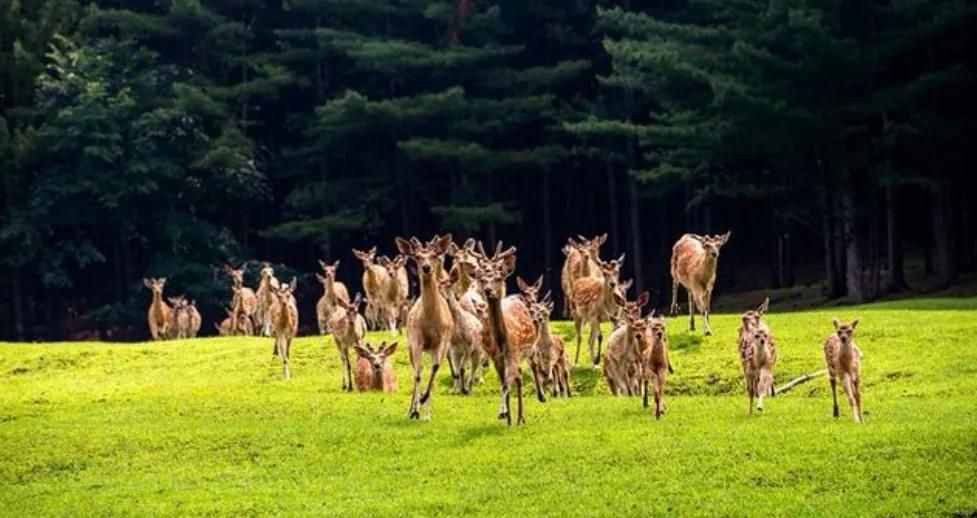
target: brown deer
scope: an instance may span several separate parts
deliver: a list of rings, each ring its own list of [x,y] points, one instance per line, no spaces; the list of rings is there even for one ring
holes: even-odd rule
[[[144,284],[152,293],[152,300],[147,313],[148,327],[153,340],[159,340],[167,338],[170,332],[171,316],[171,309],[163,299],[163,292],[167,278],[144,278]]]
[[[233,327],[235,319],[233,311],[229,308],[225,308],[227,316],[219,325],[215,323],[215,327],[220,336],[247,335],[251,334],[250,329],[246,326],[251,320],[243,319],[239,320],[238,322],[242,327],[236,330]]]
[[[254,326],[252,318],[248,314],[248,310],[244,303],[248,294],[242,292],[248,288],[232,286],[232,305],[231,312],[232,324],[231,329],[235,331],[235,334],[247,336],[252,336],[254,333]]]
[[[353,254],[363,264],[362,284],[366,299],[366,309],[365,314],[367,322],[371,329],[380,329],[382,318],[384,314],[384,288],[387,283],[387,271],[375,262],[377,248],[373,247],[369,251],[352,250]]]
[[[833,416],[837,418],[839,414],[836,386],[839,379],[851,405],[854,422],[862,423],[862,411],[860,387],[860,366],[862,354],[854,340],[854,333],[860,319],[856,319],[849,323],[844,323],[835,318],[833,322],[835,332],[824,341],[824,354],[828,377],[832,391],[833,405]]]
[[[202,323],[201,315],[197,309],[195,300],[190,300],[187,311],[189,312],[190,318],[189,338],[195,338],[198,336]]]
[[[608,340],[608,344],[604,360],[603,373],[611,393],[616,396],[624,395],[633,396],[634,392],[630,370],[640,357],[640,353],[647,348],[646,343],[648,337],[646,331],[648,323],[640,316],[641,308],[648,303],[649,297],[648,292],[643,292],[635,302],[629,302],[620,294],[615,294],[615,300],[618,306],[623,309],[622,315],[621,326],[614,330]]]
[[[689,305],[689,331],[695,331],[694,313],[697,306],[703,317],[704,335],[712,335],[709,321],[712,293],[715,282],[720,250],[729,240],[731,232],[722,235],[702,236],[694,234],[685,234],[674,244],[671,260],[672,294],[671,312],[674,316],[678,311],[678,288],[680,284],[687,290]]]
[[[536,341],[537,331],[523,296],[515,295],[504,297],[506,279],[514,272],[516,263],[516,247],[511,247],[503,252],[500,242],[493,256],[488,258],[479,244],[481,258],[476,275],[483,296],[488,306],[483,335],[483,348],[494,363],[502,387],[499,419],[506,419],[508,426],[512,424],[510,408],[510,387],[514,385],[518,403],[517,424],[525,423],[523,408],[521,362],[529,356]],[[538,399],[545,401],[539,380],[534,377]]]
[[[189,308],[189,304],[185,297],[180,296],[178,297],[172,297],[168,298],[171,308],[171,313],[169,329],[169,338],[184,339],[189,337],[190,333],[191,324]]]
[[[223,268],[232,281],[232,301],[231,305],[234,312],[234,317],[235,322],[231,329],[236,329],[250,328],[252,331],[247,334],[253,334],[253,320],[257,307],[257,298],[253,290],[244,286],[244,274],[246,270],[246,264],[237,269],[227,263]],[[244,319],[248,320],[248,324],[242,324],[238,321]]]
[[[275,278],[273,269],[268,262],[262,264],[260,272],[260,279],[258,288],[256,292],[256,299],[255,322],[259,328],[262,336],[271,336],[270,307],[273,301],[272,290],[279,286],[279,281]]]
[[[757,412],[763,412],[763,400],[766,395],[773,395],[773,371],[777,358],[777,349],[768,325],[760,319],[768,311],[769,303],[769,298],[755,310],[748,311],[741,316],[742,323],[739,332],[739,354],[742,367],[748,400],[748,414],[752,416],[755,398]]]
[[[579,235],[580,242],[576,242],[572,238],[568,238],[568,243],[563,250],[566,257],[561,275],[561,284],[564,294],[564,315],[573,317],[574,299],[573,292],[576,281],[582,278],[591,276],[599,278],[602,274],[599,267],[601,261],[599,256],[600,248],[607,240],[607,233],[589,240]]]
[[[619,259],[600,263],[599,268],[601,276],[591,276],[583,277],[574,282],[573,292],[573,316],[577,339],[577,346],[575,363],[579,364],[580,347],[582,336],[582,329],[585,322],[590,328],[590,334],[588,344],[593,364],[596,368],[600,361],[603,337],[600,327],[601,322],[608,318],[606,310],[606,301],[613,296],[618,287],[619,275],[625,256],[623,253]]]
[[[390,393],[396,392],[396,375],[391,364],[391,358],[397,347],[396,341],[388,346],[386,342],[381,342],[375,350],[369,343],[354,346],[358,356],[355,374],[356,389],[361,392],[372,391],[380,391]]]
[[[641,375],[643,383],[643,407],[648,408],[649,381],[653,386],[655,404],[654,413],[657,420],[664,412],[664,394],[667,376],[671,369],[668,351],[668,341],[665,318],[656,317],[653,310],[647,319],[648,325],[646,331],[648,338],[648,346],[642,353]]]
[[[350,349],[362,344],[366,334],[366,322],[359,312],[359,308],[362,302],[362,297],[358,292],[355,298],[350,304],[339,299],[327,325],[332,333],[340,357],[341,367],[343,373],[342,390],[352,391],[354,382],[349,355]]]
[[[401,310],[409,295],[409,285],[407,273],[405,266],[407,257],[399,255],[392,260],[384,256],[380,258],[379,263],[387,272],[387,281],[383,288],[383,303],[384,315],[388,328],[391,332],[400,330],[401,321],[400,316]]]
[[[450,248],[448,254],[452,259],[452,264],[449,274],[457,271],[458,281],[452,286],[460,301],[468,293],[473,293],[477,295],[477,290],[470,289],[475,281],[474,276],[477,265],[477,255],[475,251],[476,241],[470,238],[460,247],[453,244]],[[470,311],[472,309],[465,307]]]
[[[536,303],[531,306],[530,310],[534,323],[538,330],[537,337],[530,359],[530,365],[543,386],[550,385],[552,397],[571,397],[569,373],[570,371],[563,340],[560,336],[552,334],[550,328],[550,316],[554,307],[553,303],[547,295],[542,302]]]
[[[297,333],[298,325],[298,313],[295,299],[293,295],[297,285],[297,279],[293,277],[290,283],[281,285],[277,288],[272,288],[273,300],[270,310],[275,347],[278,356],[283,362],[283,378],[290,379],[289,360],[291,343]]]
[[[469,394],[484,356],[482,349],[482,335],[484,328],[483,324],[478,315],[470,312],[462,307],[454,288],[459,281],[461,272],[453,268],[447,278],[439,282],[441,293],[448,305],[455,324],[448,355],[452,372],[454,393]],[[468,376],[465,375],[468,368]]]
[[[316,308],[317,316],[317,323],[319,328],[320,334],[324,335],[330,332],[328,324],[330,318],[337,305],[337,301],[348,302],[350,301],[346,286],[342,283],[335,280],[340,261],[338,259],[331,265],[319,259],[319,264],[323,271],[322,275],[316,274],[316,278],[322,285],[324,291],[322,297],[318,300]]]
[[[439,282],[443,273],[443,259],[453,238],[450,234],[443,236],[435,236],[427,245],[414,238],[409,241],[399,237],[395,239],[399,251],[415,263],[420,285],[420,296],[408,313],[407,322],[407,339],[410,351],[410,361],[414,370],[412,395],[408,415],[412,419],[420,419],[420,407],[429,403],[434,380],[440,364],[449,348],[453,336],[455,323],[448,305],[439,289]],[[419,391],[423,369],[422,355],[426,352],[432,356],[431,374],[423,394]]]

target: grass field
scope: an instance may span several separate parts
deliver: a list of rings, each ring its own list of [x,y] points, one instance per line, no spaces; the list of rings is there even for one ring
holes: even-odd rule
[[[780,345],[777,384],[822,367],[821,343],[831,329],[830,317],[862,316],[856,339],[863,352],[865,424],[856,425],[842,396],[842,419],[832,419],[828,385],[821,377],[767,402],[765,415],[748,418],[734,343],[737,319],[733,314],[713,317],[714,336],[705,338],[684,332],[685,318],[669,320],[675,371],[667,390],[668,414],[657,423],[635,398],[611,398],[594,370],[575,369],[576,398],[539,403],[527,396],[527,425],[508,429],[496,419],[498,383],[492,375],[469,397],[449,395],[447,368],[442,371],[433,400],[432,421],[406,420],[410,384],[403,346],[395,355],[400,389],[393,395],[340,393],[339,362],[332,343],[317,337],[300,338],[293,347],[293,379],[282,381],[280,363],[271,360],[271,339],[236,338],[126,345],[95,344],[0,344],[0,509],[4,516],[79,515],[418,515],[625,516],[629,515],[882,516],[906,515],[973,516],[977,513],[977,298],[900,301],[861,307],[772,315],[768,318]],[[569,339],[572,327],[558,322],[557,329]]]

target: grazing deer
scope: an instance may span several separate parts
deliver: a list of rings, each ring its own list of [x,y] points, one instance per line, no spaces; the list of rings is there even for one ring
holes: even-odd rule
[[[263,336],[271,336],[270,307],[273,301],[272,290],[279,286],[279,281],[275,278],[273,269],[270,264],[266,262],[262,266],[260,273],[260,279],[258,288],[256,292],[256,301],[255,320]]]
[[[646,349],[647,335],[646,331],[648,323],[640,316],[641,308],[648,303],[649,297],[648,292],[643,292],[635,302],[627,302],[621,294],[615,293],[616,304],[623,309],[621,326],[614,330],[608,340],[608,345],[604,359],[603,373],[611,393],[616,396],[623,395],[634,396],[634,389],[630,370],[640,357],[640,353]]]
[[[551,385],[551,394],[555,397],[571,397],[569,375],[570,371],[562,338],[551,333],[550,326],[550,316],[554,307],[548,296],[541,302],[531,305],[530,310],[534,323],[538,330],[537,337],[530,359],[530,365],[543,386]]]
[[[514,384],[518,402],[517,424],[524,424],[522,388],[521,362],[529,356],[536,341],[537,331],[523,296],[515,295],[504,297],[506,279],[514,272],[516,263],[516,247],[503,251],[500,242],[492,258],[487,257],[479,243],[480,257],[477,273],[478,284],[486,301],[488,313],[483,334],[483,348],[493,361],[502,386],[499,419],[505,419],[510,427],[512,422],[509,404],[510,388]],[[534,376],[538,400],[546,401],[539,380]]]
[[[384,300],[383,291],[387,281],[387,271],[375,262],[377,248],[373,247],[367,252],[352,249],[353,255],[363,264],[362,284],[366,299],[366,309],[365,313],[366,319],[371,329],[377,329],[381,327],[380,323],[384,314]]]
[[[246,268],[246,264],[242,265],[240,269],[236,269],[229,264],[225,264],[224,269],[227,274],[232,280],[232,292],[233,296],[231,305],[234,312],[235,323],[231,328],[236,330],[247,328],[251,330],[248,335],[253,334],[253,321],[257,306],[257,298],[253,290],[244,286],[244,275]],[[248,321],[245,325],[237,321],[244,319]]]
[[[420,419],[420,407],[429,403],[434,380],[440,364],[449,348],[454,332],[455,323],[450,309],[439,288],[439,282],[443,274],[443,259],[453,238],[450,234],[443,236],[435,236],[429,243],[424,244],[414,237],[409,241],[399,237],[395,240],[400,253],[411,259],[416,265],[419,278],[420,296],[409,311],[407,319],[407,339],[409,347],[411,364],[414,370],[412,395],[408,415],[412,419]],[[432,356],[431,374],[423,394],[418,393],[423,369],[422,356],[426,352]]]
[[[358,356],[355,377],[357,390],[361,392],[374,391],[392,393],[396,391],[396,375],[392,367],[390,360],[397,347],[396,341],[388,346],[386,342],[381,342],[375,351],[370,344],[358,344],[354,346]]]
[[[599,268],[601,276],[591,276],[583,277],[574,282],[573,293],[573,314],[577,340],[576,358],[575,363],[579,364],[580,347],[582,335],[582,328],[585,323],[590,326],[590,334],[588,344],[593,364],[596,368],[600,361],[603,336],[600,327],[601,322],[607,319],[606,301],[613,296],[618,287],[619,275],[625,256],[623,253],[619,259],[600,263]],[[597,346],[595,351],[595,341]]]
[[[331,265],[319,259],[319,264],[323,271],[322,275],[316,274],[316,278],[323,286],[324,291],[322,297],[318,300],[316,308],[317,316],[317,323],[319,328],[320,334],[324,335],[330,332],[328,324],[330,318],[337,305],[337,301],[349,302],[349,297],[348,292],[344,284],[335,280],[340,261],[338,259]]]
[[[392,260],[384,256],[380,258],[379,263],[387,273],[387,281],[383,288],[383,299],[384,317],[390,331],[400,330],[401,321],[400,316],[401,310],[409,295],[409,285],[407,273],[405,266],[407,257],[399,255]]]
[[[342,390],[352,391],[354,381],[349,357],[350,349],[362,344],[366,334],[366,322],[359,312],[359,308],[362,302],[362,297],[358,292],[352,303],[348,303],[341,300],[337,300],[337,305],[330,318],[328,326],[332,333],[340,358],[343,373]]]
[[[697,306],[703,317],[704,335],[711,335],[709,320],[712,295],[721,247],[728,242],[731,232],[722,235],[702,236],[694,234],[685,234],[674,244],[671,260],[672,294],[671,312],[674,316],[678,311],[677,295],[680,284],[687,290],[689,304],[689,331],[695,331],[694,313]]]
[[[739,332],[739,354],[745,382],[749,406],[748,414],[752,416],[755,398],[757,400],[756,411],[763,412],[763,400],[766,395],[773,395],[773,369],[776,363],[777,355],[776,345],[768,325],[761,320],[770,305],[768,298],[757,309],[745,312],[741,317],[742,322]]]
[[[648,338],[648,346],[642,353],[641,375],[643,383],[643,407],[648,408],[648,388],[649,380],[653,385],[655,405],[654,413],[657,420],[664,412],[664,392],[668,373],[672,371],[668,353],[668,341],[665,318],[656,317],[653,310],[647,319],[648,325],[646,331]]]
[[[458,269],[452,269],[447,279],[439,281],[439,288],[450,310],[455,324],[450,346],[448,351],[449,363],[452,367],[453,389],[454,393],[469,394],[477,375],[478,368],[483,360],[482,342],[483,324],[478,315],[470,312],[462,307],[458,297],[454,290],[454,286],[458,283],[461,275]],[[466,378],[466,367],[469,371]]]
[[[147,315],[149,330],[153,340],[158,340],[167,338],[170,332],[171,314],[171,308],[163,300],[163,291],[166,281],[166,277],[157,279],[155,278],[144,278],[144,284],[152,293],[152,301],[149,307]]]
[[[295,299],[293,295],[297,285],[297,279],[293,277],[291,282],[272,289],[273,301],[270,310],[276,354],[283,360],[283,378],[290,379],[289,360],[290,350],[292,339],[296,336],[298,327],[298,313]]]
[[[854,332],[860,320],[856,319],[849,323],[844,323],[835,318],[833,322],[835,332],[826,339],[824,345],[824,354],[828,377],[832,391],[833,405],[833,417],[839,417],[839,410],[836,392],[836,386],[839,379],[848,398],[854,421],[858,423],[862,423],[862,412],[860,386],[860,365],[862,354],[854,340]]]

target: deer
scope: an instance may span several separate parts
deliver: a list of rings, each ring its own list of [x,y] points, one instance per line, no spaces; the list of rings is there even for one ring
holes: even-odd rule
[[[394,342],[389,345],[384,340],[374,349],[369,343],[363,344],[356,344],[354,348],[358,356],[355,374],[356,389],[361,392],[372,391],[391,393],[396,392],[396,375],[392,367],[390,359],[396,350],[398,344]]]
[[[366,319],[371,329],[379,329],[382,316],[384,315],[384,304],[383,289],[387,282],[387,271],[375,262],[377,248],[373,247],[369,251],[352,250],[353,254],[363,264],[362,284],[366,299]]]
[[[143,278],[144,284],[152,293],[152,300],[147,313],[147,318],[149,330],[153,340],[159,340],[167,338],[170,332],[171,312],[170,306],[166,304],[163,299],[163,292],[167,278],[163,278]]]
[[[279,287],[279,282],[274,275],[274,270],[269,263],[266,262],[261,265],[259,285],[256,294],[256,299],[255,320],[263,336],[271,336],[270,307],[272,303],[272,289]]]
[[[525,424],[520,363],[529,356],[536,341],[537,331],[524,298],[520,295],[504,296],[506,279],[514,273],[516,262],[516,247],[511,247],[504,252],[499,242],[493,257],[487,257],[479,242],[480,254],[479,266],[476,275],[483,296],[487,304],[487,317],[483,334],[483,348],[492,360],[501,383],[501,398],[499,418],[506,420],[508,426],[512,425],[510,406],[510,389],[514,384],[517,397],[517,425]],[[538,378],[534,375],[537,397],[541,402],[546,400]]]
[[[189,333],[189,338],[196,338],[200,330],[202,323],[201,315],[197,309],[195,300],[191,300],[187,306],[187,310],[189,313],[190,324]]]
[[[214,323],[215,327],[219,335],[222,336],[245,335],[250,334],[249,329],[245,328],[236,330],[233,328],[234,320],[234,314],[232,309],[224,307],[227,315],[227,316],[220,324]],[[249,320],[240,320],[239,324],[244,325],[250,322]]]
[[[629,302],[619,293],[614,294],[616,304],[623,309],[621,326],[614,330],[608,339],[608,343],[604,361],[603,371],[606,382],[611,393],[616,396],[624,395],[633,396],[634,392],[630,370],[640,357],[640,353],[646,349],[647,333],[647,321],[640,316],[641,308],[647,304],[650,297],[648,292],[642,292],[635,302]]]
[[[603,337],[600,327],[601,322],[608,317],[606,310],[606,300],[612,297],[618,287],[620,269],[626,256],[622,254],[619,259],[599,263],[599,269],[603,275],[582,277],[574,282],[573,292],[573,314],[577,340],[576,358],[575,363],[579,364],[579,358],[583,324],[588,324],[590,328],[590,334],[588,344],[593,364],[596,369],[600,362]],[[597,346],[595,351],[595,341]]]
[[[171,313],[169,329],[169,338],[182,339],[188,338],[190,334],[191,322],[189,308],[189,304],[185,297],[180,296],[178,297],[170,297],[168,300],[171,306]]]
[[[697,306],[702,314],[704,334],[707,336],[711,335],[709,319],[713,287],[715,283],[720,249],[727,243],[731,236],[731,231],[722,235],[704,236],[688,233],[683,235],[673,246],[671,261],[672,293],[671,314],[676,315],[679,309],[677,301],[679,284],[683,286],[688,293],[689,311],[689,331],[695,331],[695,310]]]
[[[359,314],[359,308],[362,303],[362,297],[358,292],[352,303],[339,300],[330,317],[328,325],[333,335],[340,359],[343,378],[342,383],[342,390],[352,391],[354,382],[351,365],[349,357],[350,349],[362,344],[365,337],[367,324],[363,316]]]
[[[406,256],[399,255],[392,260],[384,256],[379,259],[380,266],[384,268],[387,274],[385,283],[382,289],[384,315],[388,328],[391,332],[400,330],[400,312],[409,295],[409,285],[406,268]]]
[[[447,278],[439,281],[440,291],[448,306],[455,324],[448,355],[453,381],[453,392],[468,395],[477,376],[478,369],[483,359],[482,342],[483,324],[478,315],[463,308],[453,287],[460,281],[461,272],[457,269],[452,269]],[[468,376],[465,375],[468,368]]]
[[[246,270],[246,263],[237,270],[229,264],[224,264],[224,271],[232,279],[232,301],[231,305],[234,312],[233,318],[235,321],[231,328],[236,330],[247,328],[249,329],[248,335],[253,334],[253,320],[257,305],[257,298],[253,290],[244,286],[244,274]],[[243,325],[237,321],[245,318],[249,322]]]
[[[407,338],[410,354],[410,361],[414,371],[412,395],[408,413],[408,419],[420,419],[420,407],[427,405],[429,410],[433,383],[441,362],[449,348],[454,332],[455,323],[450,309],[439,288],[439,281],[443,274],[443,257],[447,252],[453,237],[449,234],[442,236],[435,235],[426,245],[415,237],[408,241],[398,236],[395,240],[399,252],[414,262],[419,279],[420,295],[407,314]],[[432,358],[430,377],[423,393],[419,391],[423,369],[422,357],[424,353],[430,354]]]
[[[646,334],[648,338],[647,343],[647,348],[641,351],[641,376],[643,384],[643,408],[649,408],[649,382],[652,383],[655,404],[654,413],[656,419],[660,419],[664,412],[664,394],[667,376],[672,370],[669,358],[667,332],[665,318],[657,317],[653,311],[647,318]]]
[[[342,283],[335,280],[340,261],[338,260],[331,264],[319,259],[319,264],[323,271],[322,275],[316,273],[316,278],[322,285],[324,291],[322,297],[318,300],[316,308],[318,326],[321,335],[329,334],[329,329],[328,322],[339,301],[346,302],[350,301],[346,286]]]
[[[232,285],[232,300],[231,317],[233,321],[231,328],[237,334],[251,337],[254,333],[254,323],[248,312],[244,302],[247,295],[244,291],[248,289]]]
[[[550,326],[550,316],[555,306],[547,294],[543,301],[531,305],[530,310],[534,323],[538,330],[537,337],[530,359],[530,367],[537,372],[537,376],[543,386],[550,385],[552,397],[571,397],[569,373],[570,371],[565,352],[565,346],[561,337],[551,333]]]
[[[853,420],[857,423],[862,423],[862,411],[860,387],[860,367],[862,355],[854,340],[854,333],[859,321],[858,317],[847,324],[834,317],[833,322],[835,332],[826,339],[823,346],[828,379],[831,387],[833,403],[833,417],[838,418],[840,414],[837,398],[837,384],[839,379],[847,396],[852,412]]]
[[[270,310],[276,355],[283,360],[283,379],[290,379],[289,360],[291,343],[298,331],[298,314],[294,292],[297,286],[297,280],[294,276],[289,284],[281,284],[276,288],[272,288],[273,299]]]
[[[773,371],[777,358],[777,351],[774,339],[767,324],[761,320],[768,310],[769,298],[756,309],[745,312],[741,317],[741,326],[739,332],[739,355],[745,383],[748,402],[748,416],[753,414],[754,402],[756,398],[756,411],[763,412],[763,400],[766,395],[774,395],[773,380]]]
[[[602,274],[599,267],[600,261],[599,252],[601,246],[607,241],[607,233],[588,240],[582,236],[578,236],[581,241],[577,242],[570,238],[568,240],[568,244],[563,248],[563,252],[566,257],[561,274],[561,285],[564,295],[564,316],[573,316],[574,300],[573,296],[574,284],[579,279],[592,276],[599,278]]]

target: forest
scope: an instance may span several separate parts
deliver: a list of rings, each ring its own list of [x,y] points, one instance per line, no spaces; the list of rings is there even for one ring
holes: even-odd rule
[[[826,298],[865,302],[914,287],[907,279],[908,265],[918,265],[933,286],[948,287],[977,268],[977,208],[968,201],[977,184],[971,173],[977,152],[969,140],[977,126],[977,3],[954,0],[328,0],[0,0],[0,339],[145,339],[146,277],[167,277],[167,291],[196,299],[208,323],[221,316],[231,292],[221,266],[248,264],[247,283],[254,286],[260,261],[272,263],[280,280],[296,276],[303,327],[313,327],[319,260],[340,260],[339,279],[358,287],[361,269],[350,250],[378,246],[380,254],[395,255],[394,237],[444,234],[518,246],[518,271],[556,291],[566,238],[607,233],[606,255],[628,254],[622,274],[663,307],[670,295],[669,254],[682,233],[733,233],[722,254],[717,293],[816,284]]]

